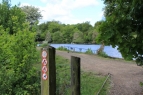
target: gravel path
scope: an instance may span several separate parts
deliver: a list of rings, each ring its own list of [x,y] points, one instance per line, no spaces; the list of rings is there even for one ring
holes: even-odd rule
[[[103,58],[95,55],[91,55],[75,53],[69,53],[62,51],[56,51],[56,54],[64,57],[70,60],[71,56],[76,56],[81,58],[81,68],[85,70],[90,71],[101,74],[106,75],[109,73],[111,74],[111,86],[110,95],[143,95],[143,87],[139,86],[140,82],[143,82],[143,68],[139,66],[138,66],[133,62],[129,62],[119,59],[113,59]]]

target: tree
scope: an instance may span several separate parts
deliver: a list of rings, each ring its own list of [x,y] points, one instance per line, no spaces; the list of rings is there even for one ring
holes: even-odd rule
[[[61,32],[59,31],[55,32],[54,32],[52,36],[52,39],[53,43],[63,43],[63,36]]]
[[[48,30],[52,33],[62,30],[61,29],[62,24],[58,21],[50,21],[52,22],[48,22]]]
[[[90,29],[93,28],[91,24],[89,23],[91,22],[85,21],[87,22],[79,23],[75,25],[77,29],[78,29],[82,32],[86,32]]]
[[[83,34],[82,32],[77,29],[75,30],[78,30],[74,33],[73,38],[73,43],[78,43],[76,44],[83,43],[84,43]]]
[[[52,41],[51,33],[48,31],[45,38],[45,41],[49,42],[48,43]]]
[[[0,83],[1,85],[0,90],[0,94],[3,95],[33,95],[40,94],[40,89],[39,91],[40,85],[40,79],[38,76],[37,70],[33,67],[33,64],[36,63],[38,57],[37,55],[35,45],[36,47],[35,41],[34,43],[35,37],[35,33],[30,32],[27,26],[27,24],[26,24],[22,27],[26,27],[25,28],[16,32],[15,35],[11,35],[6,32],[2,26],[0,26],[0,53]]]
[[[33,64],[36,63],[38,57],[37,54],[35,46],[36,46],[35,39],[35,33],[33,33],[30,31],[29,30],[29,26],[25,19],[25,15],[24,13],[19,7],[15,6],[9,6],[11,5],[9,0],[3,0],[3,1],[0,5],[0,13],[1,11],[0,18],[0,83],[1,85],[0,90],[0,94],[3,95],[33,95],[40,94],[40,89],[39,91],[40,85],[40,79],[38,76],[37,70],[33,67]]]
[[[21,30],[23,28],[22,24],[25,23],[25,15],[18,6],[14,5],[16,6],[11,6],[10,1],[8,0],[3,0],[3,1],[0,5],[0,25],[2,25],[5,30],[10,30],[6,32],[9,32],[9,34],[13,34],[17,32],[17,30]]]
[[[21,8],[23,12],[24,12],[26,16],[26,20],[32,25],[36,22],[40,20],[42,17],[40,9],[36,7],[32,6],[22,6]]]
[[[112,45],[113,47],[118,46],[118,49],[121,53],[124,58],[130,60],[135,59],[138,65],[143,65],[143,56],[142,58],[143,52],[143,47],[142,49],[143,39],[143,19],[142,15],[143,7],[142,0],[104,0],[104,4],[106,5],[104,9],[105,21],[102,22],[100,28],[98,39],[99,42],[104,41],[105,44]]]
[[[63,26],[62,30],[61,30],[63,34],[64,42],[65,43],[71,43],[72,41],[74,31],[72,30],[74,30],[74,26],[72,25],[65,25],[67,26]]]

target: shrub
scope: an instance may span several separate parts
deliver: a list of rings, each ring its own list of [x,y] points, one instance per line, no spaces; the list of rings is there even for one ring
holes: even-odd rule
[[[94,54],[92,50],[88,48],[88,50],[84,53],[89,54]]]
[[[102,51],[98,53],[98,55],[106,58],[109,57],[104,51]]]
[[[58,47],[57,50],[69,51],[68,50],[68,49],[62,46]]]
[[[40,82],[37,71],[32,65],[35,63],[36,63],[37,57],[36,47],[35,38],[35,33],[33,33],[26,28],[21,31],[20,30],[15,33],[15,35],[11,35],[0,26],[0,35],[1,33],[0,40],[0,85],[1,83],[0,91],[0,95],[33,95],[40,94]]]
[[[49,45],[46,43],[44,43],[39,46],[43,47],[47,47]]]

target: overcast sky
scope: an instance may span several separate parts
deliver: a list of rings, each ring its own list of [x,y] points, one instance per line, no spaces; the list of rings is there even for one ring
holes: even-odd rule
[[[41,11],[43,17],[41,21],[40,22],[52,21],[53,20],[59,21],[66,24],[72,24],[81,23],[87,21],[88,21],[93,25],[96,23],[94,22],[100,21],[103,17],[103,6],[104,8],[103,0],[11,0],[12,5],[18,4],[20,1],[21,5],[31,5],[37,7],[39,7]]]

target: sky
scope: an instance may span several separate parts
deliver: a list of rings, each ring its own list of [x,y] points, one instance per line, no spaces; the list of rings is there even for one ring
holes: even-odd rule
[[[60,21],[61,23],[68,24],[73,24],[82,23],[88,21],[89,21],[91,25],[93,25],[98,21],[102,20],[103,18],[103,9],[104,7],[103,0],[11,0],[12,5],[17,5],[19,2],[22,5],[31,5],[37,7],[41,10],[41,13],[43,17],[40,21],[40,23],[41,23],[54,20],[56,21]]]

